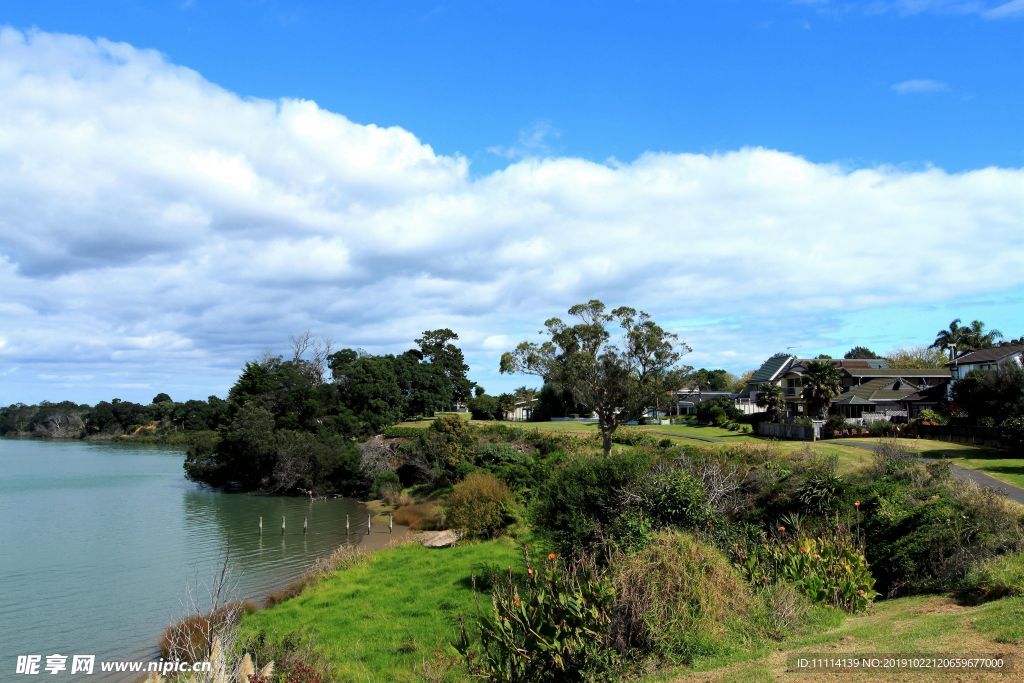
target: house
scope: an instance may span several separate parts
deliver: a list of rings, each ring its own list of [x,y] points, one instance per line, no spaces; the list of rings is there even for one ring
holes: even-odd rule
[[[1015,367],[1019,369],[1024,368],[1024,344],[1002,344],[988,348],[970,351],[955,358],[947,364],[951,377],[950,388],[957,381],[973,371],[993,372],[1000,368]]]
[[[942,392],[935,393],[934,387],[945,387],[950,377],[949,369],[903,369],[889,368],[886,359],[828,359],[831,363],[839,368],[842,382],[842,392],[831,400],[835,411],[849,418],[888,419],[895,417],[913,417],[923,409],[937,404]],[[791,355],[777,354],[770,358],[754,373],[740,396],[745,397],[755,404],[760,387],[766,383],[782,387],[784,397],[791,415],[801,415],[806,413],[803,397],[803,378],[809,364],[818,359],[801,359]]]
[[[536,398],[526,399],[515,402],[513,410],[504,412],[504,419],[508,421],[531,421],[533,412],[540,400]]]
[[[696,414],[698,406],[702,403],[718,399],[726,399],[732,401],[737,410],[745,414],[751,414],[759,410],[748,398],[740,399],[736,393],[725,391],[703,391],[691,388],[685,388],[674,391],[674,409],[676,415],[691,415]]]

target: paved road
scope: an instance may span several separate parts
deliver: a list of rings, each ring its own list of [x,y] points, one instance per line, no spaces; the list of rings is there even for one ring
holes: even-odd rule
[[[1004,482],[981,472],[955,464],[951,464],[953,477],[957,480],[976,483],[979,487],[992,489],[1019,503],[1024,505],[1024,489]],[[878,448],[878,444],[860,442],[853,440],[835,440],[831,442],[875,452]]]

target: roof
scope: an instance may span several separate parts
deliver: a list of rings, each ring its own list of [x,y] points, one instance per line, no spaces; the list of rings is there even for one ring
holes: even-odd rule
[[[1006,344],[984,349],[975,350],[959,356],[953,361],[946,364],[949,366],[962,363],[967,364],[998,361],[1019,353],[1024,353],[1024,345],[1020,344]]]
[[[950,378],[950,370],[947,368],[846,368],[850,375],[856,377],[933,377]]]
[[[753,373],[748,383],[761,383],[768,382],[772,380],[796,358],[786,354],[775,354],[763,363],[761,367]]]
[[[864,405],[879,402],[887,402],[902,401],[918,393],[919,388],[915,385],[897,378],[882,377],[870,380],[860,385],[851,388],[833,399],[833,404]]]

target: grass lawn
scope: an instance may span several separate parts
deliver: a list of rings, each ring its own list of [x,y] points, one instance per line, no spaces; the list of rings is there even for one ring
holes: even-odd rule
[[[738,656],[745,661],[729,664],[721,662],[698,663],[695,668],[669,676],[660,676],[651,680],[672,681],[776,681],[847,680],[898,681],[910,678],[915,681],[982,680],[1006,681],[1020,675],[1020,667],[1024,665],[1024,598],[1007,598],[978,606],[962,606],[945,596],[924,596],[877,602],[868,614],[848,618],[839,626],[825,631],[790,639],[772,648]],[[845,673],[829,676],[811,673],[799,674],[790,670],[790,661],[797,656],[888,655],[937,655],[959,657],[994,655],[1013,660],[1014,673],[987,674],[965,671],[953,671],[884,673],[876,670],[869,674]]]
[[[717,427],[682,424],[668,425],[644,425],[630,428],[652,432],[654,436],[667,436],[680,444],[699,445],[710,447],[729,445],[770,443],[783,452],[790,453],[809,448],[813,451],[838,457],[840,473],[847,473],[869,462],[873,456],[863,449],[827,442],[779,441],[751,434],[744,434]],[[479,425],[500,424],[528,430],[553,431],[575,433],[583,435],[598,435],[598,429],[596,423],[562,422],[504,422],[472,420],[470,424]],[[433,420],[428,420],[400,422],[399,427],[410,427],[427,428]],[[714,442],[701,441],[692,437],[712,438]]]
[[[1016,457],[1008,450],[926,439],[896,439],[900,445],[918,451],[925,457],[947,459],[956,464],[983,472],[1004,482],[1024,488],[1024,455]],[[879,439],[870,439],[877,443]]]
[[[489,573],[481,567],[519,566],[519,551],[514,542],[506,539],[446,549],[428,549],[414,543],[373,554],[366,564],[335,573],[303,592],[300,596],[263,611],[246,616],[242,624],[243,634],[265,633],[269,641],[278,641],[292,633],[308,633],[332,667],[331,681],[422,681],[424,661],[430,662],[438,652],[451,652],[449,645],[457,635],[458,616],[475,614],[475,598],[469,576]],[[488,605],[488,595],[482,594],[483,605]]]

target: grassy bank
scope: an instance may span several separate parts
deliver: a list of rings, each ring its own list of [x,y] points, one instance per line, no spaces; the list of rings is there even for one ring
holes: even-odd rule
[[[719,681],[808,681],[823,678],[821,674],[794,672],[790,665],[794,658],[811,654],[830,656],[899,654],[962,657],[994,655],[1012,660],[1015,674],[980,674],[976,672],[952,671],[886,673],[877,671],[867,674],[843,673],[835,678],[845,680],[899,681],[909,676],[916,681],[1012,680],[1024,664],[1024,598],[1007,598],[978,606],[963,606],[946,596],[921,596],[878,602],[868,614],[847,618],[840,626],[818,633],[790,639],[770,649],[748,653],[734,662],[712,661],[672,675],[655,677],[650,680],[679,682],[696,680]]]
[[[310,638],[325,659],[333,681],[417,681],[425,679],[424,667],[437,674],[455,666],[449,677],[459,680],[458,663],[450,646],[457,634],[459,616],[474,614],[476,597],[469,577],[517,564],[519,552],[514,542],[506,539],[439,550],[412,544],[374,553],[365,564],[329,575],[294,598],[265,611],[246,616],[242,624],[243,637],[256,637],[261,632],[269,642],[279,642],[303,633]],[[485,604],[489,604],[489,596],[480,594]]]

